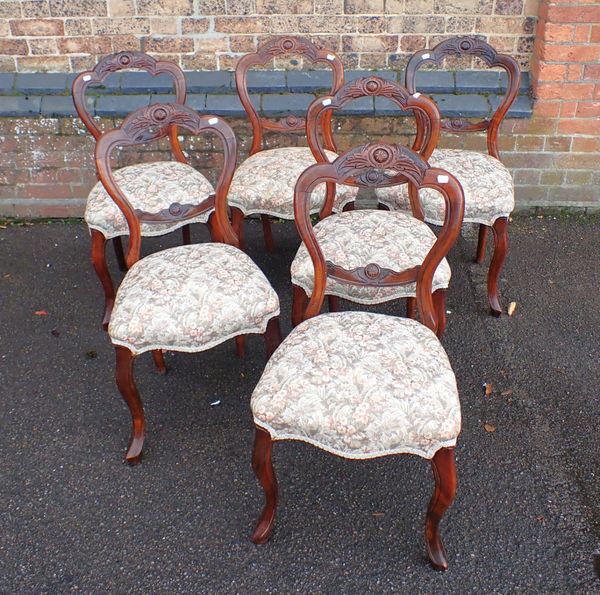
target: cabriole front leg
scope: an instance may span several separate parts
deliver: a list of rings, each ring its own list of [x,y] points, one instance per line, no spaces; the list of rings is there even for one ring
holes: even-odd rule
[[[435,489],[427,511],[425,535],[428,555],[430,562],[436,570],[447,570],[448,566],[446,553],[439,532],[439,524],[444,514],[453,502],[455,496],[457,483],[454,453],[454,448],[440,448],[435,454],[432,460],[432,466],[435,482]]]
[[[502,313],[502,308],[499,301],[498,290],[498,282],[508,250],[508,219],[504,217],[496,219],[492,227],[494,239],[494,250],[488,273],[487,285],[488,297],[491,311],[494,316],[500,316]]]
[[[145,424],[145,420],[142,402],[134,380],[133,373],[134,355],[128,348],[121,346],[115,346],[116,352],[116,380],[118,388],[130,411],[132,422],[132,428],[129,443],[125,457],[126,462],[134,465],[140,462],[144,440]]]
[[[91,254],[92,263],[95,271],[101,283],[104,293],[104,311],[102,323],[104,330],[107,330],[115,299],[115,293],[113,284],[107,264],[106,257],[106,245],[107,241],[104,235],[98,230],[91,229],[91,243],[92,247]]]
[[[265,430],[257,426],[256,430],[252,463],[252,468],[263,488],[265,496],[265,504],[256,527],[252,535],[251,540],[257,544],[263,544],[268,540],[272,532],[276,511],[278,495],[278,490],[276,478],[272,463],[272,450],[273,442],[269,433]]]

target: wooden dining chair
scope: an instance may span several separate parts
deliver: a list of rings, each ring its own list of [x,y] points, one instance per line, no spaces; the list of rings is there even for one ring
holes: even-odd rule
[[[116,374],[117,386],[130,411],[132,419],[131,435],[125,459],[132,464],[140,460],[144,438],[145,421],[142,403],[134,380],[133,369],[134,359],[143,352],[152,351],[158,367],[164,370],[162,351],[201,352],[232,338],[252,334],[265,334],[268,356],[280,342],[278,297],[261,270],[246,254],[237,248],[238,241],[228,219],[227,194],[235,167],[237,147],[234,132],[221,118],[208,115],[201,116],[189,107],[176,104],[156,104],[138,110],[126,117],[120,126],[101,135],[96,144],[96,164],[100,179],[108,194],[120,210],[127,224],[129,239],[126,261],[129,268],[118,290],[108,329],[109,336],[116,349]],[[171,202],[160,202],[160,210],[145,211],[133,204],[116,171],[111,166],[111,156],[116,148],[146,144],[169,136],[174,125],[195,135],[213,133],[223,146],[223,166],[215,190],[215,197],[203,198],[200,193],[190,196],[188,202],[180,203],[177,195],[171,195]],[[141,226],[162,227],[185,223],[209,214],[213,242],[180,246],[163,250],[140,259]],[[153,191],[160,194],[163,190],[157,185]],[[150,205],[156,205],[150,195]]]
[[[325,64],[332,70],[331,92],[335,93],[343,85],[343,64],[335,53],[319,46],[304,37],[283,36],[268,39],[255,52],[247,54],[240,59],[236,67],[235,78],[238,95],[251,124],[253,136],[248,158],[242,162],[236,170],[229,194],[229,203],[232,209],[233,226],[243,246],[243,219],[251,215],[261,215],[266,248],[271,253],[274,249],[270,217],[293,220],[293,195],[295,182],[300,174],[315,161],[309,147],[284,147],[269,149],[263,149],[264,132],[292,133],[305,131],[305,118],[294,115],[274,119],[261,116],[256,106],[252,103],[248,87],[248,76],[253,67],[268,65],[276,57],[296,55],[311,65]],[[326,116],[318,123],[324,137],[326,154],[332,161],[337,155],[332,135],[330,116]],[[353,202],[356,188],[339,187],[334,207],[339,210],[348,202]],[[324,199],[324,192],[315,193],[315,213]]]
[[[400,270],[417,265],[425,256],[435,241],[435,235],[424,222],[418,194],[414,185],[411,191],[413,212],[411,217],[404,212],[393,212],[385,210],[350,210],[340,213],[333,213],[328,202],[320,213],[320,223],[314,228],[321,247],[328,259],[338,261],[349,269],[375,263],[382,268]],[[360,97],[384,98],[393,103],[401,112],[420,116],[416,121],[418,132],[412,147],[426,161],[435,148],[439,136],[440,114],[434,102],[419,93],[410,94],[401,84],[375,76],[369,76],[347,83],[336,94],[315,99],[307,113],[307,138],[316,161],[328,162],[316,123]],[[380,287],[357,284],[349,278],[328,277],[325,292],[329,299],[330,311],[336,311],[338,297],[357,303],[374,305],[403,298],[408,299],[408,314],[412,317],[416,316],[415,300],[416,288],[414,283]],[[313,266],[307,248],[303,243],[290,266],[293,289],[292,324],[298,324],[314,286]],[[443,259],[435,273],[433,282],[434,302],[440,316],[439,335],[443,333],[446,320],[445,297],[450,281],[451,272],[447,260]],[[357,187],[371,185],[361,177],[346,183]],[[329,189],[328,194],[333,196],[334,190]]]
[[[177,130],[174,126],[169,135],[170,144],[175,160],[133,164],[115,171],[116,178],[133,206],[144,211],[161,210],[173,202],[187,203],[199,196],[205,197],[215,193],[211,183],[199,172],[188,164],[178,140]],[[126,270],[121,238],[129,233],[125,217],[99,181],[88,194],[84,218],[90,230],[92,247],[91,256],[95,271],[103,287],[105,303],[102,325],[107,328],[114,299],[114,287],[106,259],[106,242],[112,239],[120,270]],[[72,86],[72,96],[77,113],[96,142],[103,133],[87,106],[86,92],[90,86],[102,84],[111,74],[123,70],[143,70],[154,76],[167,75],[173,79],[176,103],[184,104],[186,99],[186,85],[183,72],[176,64],[166,61],[158,61],[143,52],[120,52],[104,57],[93,69],[80,73],[74,80]],[[207,223],[211,211],[207,210],[191,220],[166,222],[160,225],[150,225],[144,222],[141,227],[141,236],[160,236],[182,227],[184,245],[190,243],[190,223]]]
[[[416,78],[418,69],[426,63],[440,65],[446,56],[466,55],[479,57],[489,68],[502,68],[507,74],[507,86],[505,95],[493,110],[491,117],[478,122],[473,122],[460,118],[442,119],[441,129],[453,133],[486,132],[488,153],[459,149],[435,149],[429,160],[430,164],[452,171],[463,187],[465,198],[465,214],[464,221],[479,224],[479,237],[476,256],[476,263],[484,262],[488,232],[492,228],[494,243],[494,250],[487,276],[487,290],[490,309],[493,315],[500,316],[502,312],[498,294],[498,282],[508,250],[508,218],[514,208],[514,186],[511,172],[501,163],[498,145],[498,136],[500,125],[518,94],[521,76],[517,62],[510,56],[498,53],[486,42],[476,37],[462,36],[443,41],[431,49],[420,50],[411,57],[405,70],[405,86],[411,92],[416,92],[418,88]],[[443,219],[443,202],[433,193],[426,190],[421,198],[426,222],[439,226]],[[401,188],[384,188],[377,191],[379,201],[394,210],[409,208],[408,194]]]
[[[272,461],[272,442],[280,440],[299,440],[346,459],[369,459],[387,455],[413,454],[432,460],[435,489],[427,511],[425,533],[429,559],[435,568],[445,570],[449,564],[439,533],[439,523],[455,497],[456,481],[454,451],[461,424],[460,404],[455,378],[447,356],[436,335],[441,319],[431,296],[436,270],[460,233],[464,204],[462,191],[456,179],[446,171],[432,167],[407,147],[377,143],[349,150],[332,163],[312,165],[299,177],[295,193],[296,225],[310,255],[315,275],[314,289],[299,324],[272,355],[251,398],[251,404],[256,430],[252,466],[264,490],[266,502],[252,537],[255,543],[265,543],[272,533],[278,498],[278,488]],[[371,187],[403,182],[408,178],[418,188],[435,188],[444,198],[446,217],[439,236],[420,262],[402,271],[383,268],[375,263],[349,268],[347,262],[334,261],[323,249],[310,217],[310,194],[321,182],[346,183],[356,179]],[[349,279],[357,286],[375,289],[416,282],[416,295],[422,323],[415,320],[373,313],[353,311],[319,314],[329,279]]]

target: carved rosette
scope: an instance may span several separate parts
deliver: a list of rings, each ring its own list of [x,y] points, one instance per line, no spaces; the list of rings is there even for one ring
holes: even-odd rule
[[[172,125],[181,125],[191,130],[197,129],[197,121],[188,110],[189,109],[177,104],[156,104],[146,108],[141,111],[125,119],[121,128],[122,132],[130,139],[136,142],[145,142],[161,136],[165,134],[165,129]]]
[[[375,76],[357,79],[348,85],[343,89],[343,93],[338,93],[336,99],[338,102],[348,99],[355,99],[366,96],[376,96],[385,97],[394,100],[404,108],[411,95],[401,86],[391,81]]]
[[[319,55],[320,51],[316,45],[306,38],[298,37],[279,37],[268,41],[265,45],[260,48],[257,53],[272,57],[280,55],[291,54],[297,54],[306,57],[313,62],[320,59]]]
[[[154,73],[156,68],[156,60],[152,57],[140,52],[120,52],[105,57],[96,65],[93,71],[101,81],[108,73],[113,73],[120,70],[129,68],[146,70],[151,73]]]
[[[381,186],[400,176],[406,176],[420,186],[428,166],[426,162],[408,148],[401,145],[393,145],[381,143],[373,143],[352,150],[336,161],[337,171],[348,179],[352,178],[361,185],[369,187]]]
[[[433,50],[437,60],[441,59],[445,55],[457,55],[464,54],[475,55],[484,60],[489,67],[495,64],[497,59],[497,53],[495,49],[482,39],[472,36],[465,36],[448,39],[442,42],[436,46]]]
[[[328,260],[325,263],[327,276],[341,282],[357,285],[361,285],[365,284],[376,287],[389,286],[398,286],[408,284],[416,281],[419,265],[403,271],[399,272],[383,267],[375,263],[370,263],[363,267],[359,267],[352,269],[345,269]]]

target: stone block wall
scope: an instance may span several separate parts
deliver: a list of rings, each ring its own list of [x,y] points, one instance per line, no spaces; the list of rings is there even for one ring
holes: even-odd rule
[[[191,0],[1,0],[0,5],[0,70],[12,72],[75,72],[92,66],[101,55],[120,50],[140,50],[175,61],[186,70],[208,70],[233,69],[239,56],[254,49],[261,40],[273,34],[303,34],[319,40],[340,54],[348,69],[401,68],[411,53],[451,35],[464,34],[480,34],[500,51],[513,54],[524,70],[528,70],[539,0]],[[289,67],[291,63],[281,62],[276,66]],[[475,64],[462,62],[460,67],[469,67]]]

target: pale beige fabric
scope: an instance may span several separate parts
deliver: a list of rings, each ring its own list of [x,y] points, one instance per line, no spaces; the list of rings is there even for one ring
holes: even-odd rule
[[[260,269],[245,253],[229,245],[217,243],[205,243],[175,247],[147,256],[132,266],[125,276],[118,290],[108,330],[113,343],[127,347],[136,354],[155,349],[162,349],[187,352],[202,351],[241,334],[263,333],[269,320],[279,314],[279,301],[277,295]]]
[[[271,149],[261,151],[249,157],[237,168],[229,191],[228,200],[230,206],[239,208],[246,216],[252,214],[265,214],[286,219],[294,219],[293,201],[295,184],[298,178],[310,165],[314,165],[316,161],[309,148],[301,147]],[[334,210],[341,210],[345,204],[354,201],[359,188],[340,185],[336,185],[336,197],[334,201]],[[318,212],[322,205],[325,197],[326,184],[321,184],[314,189],[311,195],[311,213]],[[326,151],[327,157],[332,161],[338,156],[334,152]]]
[[[355,210],[332,215],[314,225],[315,235],[326,260],[346,269],[352,269],[373,263],[399,272],[421,264],[436,239],[435,235],[425,223],[405,213],[379,210]],[[415,283],[392,287],[372,287],[343,283],[327,278],[326,295],[335,295],[361,304],[376,304],[403,297],[414,297],[416,293]],[[302,243],[291,266],[292,283],[303,288],[307,294],[311,296],[314,283],[314,268],[306,247]],[[438,267],[434,275],[432,291],[448,287],[451,275],[449,263],[444,259]]]
[[[314,317],[297,326],[271,357],[251,398],[251,406],[256,424],[269,432],[274,440],[292,439],[304,441],[345,458],[371,458],[390,454],[411,453],[430,459],[439,448],[454,446],[461,427],[460,405],[455,378],[444,349],[433,332],[415,320],[362,312],[341,312]]]
[[[456,177],[463,187],[465,204],[464,222],[479,223],[492,226],[497,218],[506,217],[514,210],[514,184],[510,171],[498,160],[487,154],[472,151],[449,149],[435,149],[429,161],[429,165],[447,170]],[[443,198],[437,191],[430,189],[422,189],[419,194],[427,222],[437,225],[443,225],[445,209]],[[376,195],[379,201],[394,210],[409,211],[410,207],[406,184],[399,186],[376,189]]]
[[[213,187],[203,175],[191,166],[175,161],[167,161],[138,164],[122,168],[114,172],[114,179],[134,208],[151,213],[157,213],[174,203],[198,205],[214,192]],[[108,239],[129,234],[129,230],[124,216],[119,208],[103,187],[102,183],[98,182],[89,194],[84,217],[89,227],[98,230]],[[185,221],[163,224],[141,223],[141,236],[159,236],[191,223],[206,223],[212,211]]]

